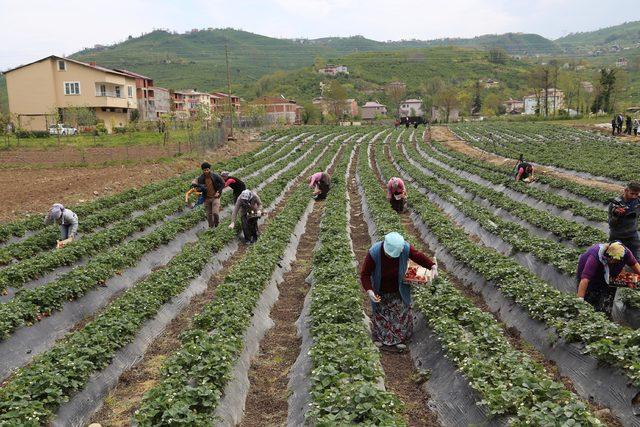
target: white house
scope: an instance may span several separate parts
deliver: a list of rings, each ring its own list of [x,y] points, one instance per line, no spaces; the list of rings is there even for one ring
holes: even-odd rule
[[[524,114],[529,115],[534,115],[538,109],[538,99],[539,99],[542,105],[546,97],[547,101],[547,110],[550,115],[564,108],[564,92],[554,88],[550,88],[547,97],[544,90],[541,91],[539,97],[534,94],[529,95],[524,97]],[[540,114],[544,114],[544,105],[541,106]]]
[[[348,67],[343,65],[327,65],[327,66],[318,70],[319,73],[322,74],[333,76],[340,74],[348,75],[349,74],[348,69]]]
[[[417,99],[408,99],[401,102],[399,109],[399,113],[400,117],[424,117],[423,105],[421,100]]]

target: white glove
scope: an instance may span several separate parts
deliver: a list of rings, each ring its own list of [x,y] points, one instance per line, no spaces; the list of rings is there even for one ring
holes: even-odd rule
[[[233,229],[235,226],[235,224],[234,223],[230,223],[228,227],[229,229]]]
[[[584,301],[584,297],[577,297],[577,299]]]
[[[378,303],[382,300],[381,299],[378,295],[377,296],[373,290],[368,290],[367,293],[369,297],[372,302]]]
[[[438,269],[437,264],[435,264],[431,267],[430,272],[431,270],[431,279],[434,280],[438,277]]]

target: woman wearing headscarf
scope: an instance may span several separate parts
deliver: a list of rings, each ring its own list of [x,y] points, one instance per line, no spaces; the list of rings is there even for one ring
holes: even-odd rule
[[[369,250],[362,266],[360,274],[361,285],[371,300],[372,306],[372,329],[373,339],[377,347],[394,348],[400,352],[406,348],[405,344],[410,338],[412,334],[413,323],[411,305],[411,294],[409,285],[403,281],[408,267],[408,261],[412,260],[421,266],[431,270],[431,277],[435,278],[437,274],[437,264],[424,254],[418,251],[411,245],[397,232],[393,232],[386,235],[383,240],[374,244]]]
[[[640,266],[631,251],[618,241],[610,243],[595,244],[579,257],[577,275],[578,286],[577,291],[577,297],[588,302],[598,311],[610,314],[617,288],[610,285],[616,276],[622,272],[625,266],[631,267],[636,274],[640,274]]]
[[[390,202],[392,207],[396,212],[401,213],[404,211],[405,204],[407,196],[405,185],[402,179],[396,177],[392,177],[387,184],[387,198]]]
[[[239,196],[234,207],[229,228],[234,228],[236,219],[238,214],[240,215],[242,228],[244,237],[244,242],[247,244],[255,243],[258,238],[258,220],[262,214],[262,204],[258,195],[253,191],[246,189]]]
[[[313,196],[315,200],[323,200],[325,199],[330,188],[331,183],[331,179],[329,175],[325,172],[317,172],[309,177],[309,187],[314,189]]]
[[[63,247],[68,243],[74,240],[77,236],[78,223],[79,224],[77,215],[69,209],[64,208],[63,204],[54,203],[45,218],[44,225],[49,225],[55,223],[59,225],[60,233],[60,240],[57,241],[57,248]]]

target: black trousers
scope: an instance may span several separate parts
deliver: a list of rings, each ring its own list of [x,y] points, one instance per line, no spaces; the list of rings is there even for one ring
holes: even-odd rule
[[[396,200],[393,196],[391,199],[391,206],[395,211],[399,213],[403,213],[404,212],[405,204],[405,200],[407,200],[403,198],[399,200]]]
[[[598,287],[589,286],[585,295],[585,301],[592,305],[596,311],[604,313],[610,317],[617,288],[603,284]]]
[[[253,242],[257,241],[258,237],[258,217],[251,217],[246,213],[241,216],[241,224],[244,237],[245,240]]]

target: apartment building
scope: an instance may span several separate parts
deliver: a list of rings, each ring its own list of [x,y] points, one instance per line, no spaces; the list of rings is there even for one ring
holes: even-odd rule
[[[241,101],[240,97],[232,94],[230,95],[224,92],[211,92],[210,94],[211,110],[220,113],[228,112],[229,106],[229,98],[230,98],[232,107],[238,117],[241,113]]]
[[[564,91],[554,88],[550,88],[548,91],[548,96],[544,88],[539,95],[533,94],[524,97],[524,114],[527,115],[539,114],[544,115],[546,111],[549,114],[553,114],[558,111],[565,108],[564,105]],[[545,108],[544,104],[545,98],[547,101],[547,107]],[[538,103],[542,104],[539,107]]]
[[[129,121],[131,111],[139,108],[135,93],[136,79],[130,75],[111,69],[99,66],[94,63],[87,63],[53,55],[34,62],[14,68],[5,72],[10,112],[17,117],[17,125],[22,129],[43,131],[56,122],[64,122],[65,109],[76,107],[85,107],[93,110],[98,120],[103,122],[110,132],[114,127],[125,126]]]
[[[154,96],[155,106],[156,118],[160,118],[163,114],[169,114],[171,111],[171,94],[168,89],[156,86],[154,89]]]
[[[211,110],[211,99],[210,94],[193,89],[189,90],[177,91],[173,92],[173,110],[175,113],[177,118],[184,119],[195,117],[200,110],[208,116]]]
[[[304,108],[297,104],[296,101],[280,97],[266,97],[266,96],[257,99],[251,103],[254,105],[261,106],[265,109],[267,123],[276,123],[281,122],[285,124],[297,124],[301,123],[301,113]]]
[[[156,113],[155,90],[153,79],[124,69],[116,69],[114,70],[130,76],[135,79],[136,87],[136,97],[138,105],[139,116],[139,120],[144,121],[151,121],[156,120],[158,116]]]
[[[408,99],[401,102],[399,109],[399,114],[401,118],[408,117],[424,117],[423,105],[422,101],[418,99]]]

